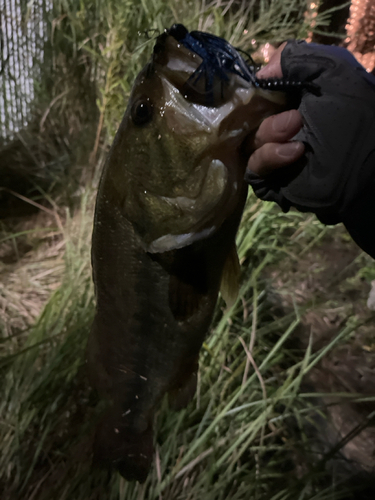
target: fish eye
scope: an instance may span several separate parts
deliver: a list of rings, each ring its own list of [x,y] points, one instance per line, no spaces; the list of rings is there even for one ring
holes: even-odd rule
[[[132,107],[131,112],[131,116],[134,124],[138,126],[143,126],[151,120],[153,113],[153,106],[148,97],[142,97],[135,102]]]

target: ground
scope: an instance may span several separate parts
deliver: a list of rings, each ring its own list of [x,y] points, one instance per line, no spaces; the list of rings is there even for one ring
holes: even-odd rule
[[[365,401],[360,404],[335,404],[338,398],[328,394],[348,393],[371,397],[375,396],[375,315],[366,305],[372,285],[363,277],[363,268],[367,265],[371,266],[371,260],[351,241],[343,227],[337,227],[326,234],[322,241],[315,245],[297,260],[290,260],[283,266],[268,270],[273,288],[285,312],[308,303],[313,305],[303,317],[301,324],[296,333],[297,341],[306,348],[311,338],[313,352],[325,347],[339,332],[345,325],[351,315],[364,324],[356,328],[347,340],[333,348],[313,369],[307,376],[304,382],[311,392],[329,393],[321,398],[328,408],[328,418],[325,424],[325,433],[321,437],[326,446],[338,445],[343,440],[342,455],[354,469],[367,471],[373,473],[375,469],[375,401]]]

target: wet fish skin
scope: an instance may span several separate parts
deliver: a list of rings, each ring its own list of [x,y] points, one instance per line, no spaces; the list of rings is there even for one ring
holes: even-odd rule
[[[94,448],[95,461],[117,468],[127,480],[145,481],[151,464],[153,452],[153,417],[161,400],[167,392],[175,408],[186,406],[195,393],[199,351],[209,328],[221,283],[223,270],[234,247],[235,237],[247,194],[247,187],[243,179],[246,163],[241,147],[244,137],[267,116],[279,110],[284,105],[263,91],[256,91],[247,84],[231,80],[225,94],[228,99],[217,108],[208,108],[185,99],[179,89],[199,66],[201,60],[167,34],[157,44],[152,60],[138,76],[125,114],[108,157],[98,191],[92,243],[92,262],[97,304],[96,313],[88,344],[88,366],[91,383],[108,403],[108,408],[97,429]]]

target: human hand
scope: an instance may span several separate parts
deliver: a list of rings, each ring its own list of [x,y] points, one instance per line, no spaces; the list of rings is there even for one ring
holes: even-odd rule
[[[265,120],[254,139],[256,150],[249,161],[249,169],[245,177],[260,199],[277,202],[285,212],[292,206],[302,211],[314,212],[321,221],[327,224],[344,223],[352,236],[362,248],[375,257],[375,216],[375,78],[364,69],[346,49],[338,47],[310,44],[300,41],[290,41],[276,52],[269,64],[258,73],[258,78],[281,78],[287,88],[287,81],[302,82],[302,91],[299,97],[298,111],[302,117],[303,125],[294,138],[305,143],[305,153],[290,165],[279,170],[278,165],[288,165],[275,156],[276,166],[269,163],[270,150],[279,153],[281,145],[269,146],[275,140],[271,133],[272,119]],[[295,97],[295,87],[285,91]],[[296,114],[287,126],[289,130],[290,123],[297,124]],[[288,140],[292,137],[284,131],[284,139]],[[281,114],[271,118],[276,121],[280,119]],[[311,92],[312,84],[319,92]]]
[[[269,64],[258,73],[258,78],[280,78],[284,81],[301,82],[307,86],[302,90],[298,110],[302,117],[303,126],[294,138],[305,143],[305,154],[295,145],[299,160],[282,161],[273,154],[277,167],[272,169],[269,160],[271,150],[281,152],[281,147],[290,147],[289,143],[270,146],[272,120],[279,121],[284,113],[265,120],[254,138],[255,151],[249,161],[248,170],[245,177],[260,198],[277,202],[286,212],[292,205],[302,211],[313,211],[325,223],[339,223],[348,206],[375,175],[375,81],[345,48],[312,44],[301,41],[290,41],[280,47],[274,54]],[[284,137],[290,139],[298,126],[298,114],[294,116],[287,128],[291,135],[284,131]],[[296,91],[293,85],[286,93],[294,96]],[[312,83],[320,92],[310,92],[309,87]],[[277,166],[292,164],[281,171]]]

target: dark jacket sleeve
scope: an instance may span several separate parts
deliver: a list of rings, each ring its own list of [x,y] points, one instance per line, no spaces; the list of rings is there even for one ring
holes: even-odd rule
[[[309,85],[303,90],[298,108],[303,118],[304,126],[294,139],[302,141],[306,144],[306,152],[303,158],[289,167],[279,170],[263,179],[248,171],[246,178],[261,199],[277,202],[285,212],[292,206],[300,210],[315,213],[324,224],[344,223],[354,240],[368,253],[375,258],[375,78],[364,69],[349,52],[342,48],[325,46],[296,41],[288,42],[280,59],[285,80],[311,82],[321,88],[319,93],[309,91]]]

